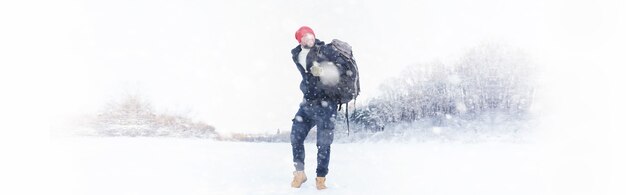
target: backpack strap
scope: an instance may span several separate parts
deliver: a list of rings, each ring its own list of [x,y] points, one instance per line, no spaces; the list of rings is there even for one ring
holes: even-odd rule
[[[315,61],[318,61],[319,64],[319,59],[322,54],[322,46],[319,47],[317,47],[316,55],[315,57]]]
[[[350,136],[350,131],[349,118],[348,103],[346,103],[345,116],[346,117],[347,131],[348,136]]]

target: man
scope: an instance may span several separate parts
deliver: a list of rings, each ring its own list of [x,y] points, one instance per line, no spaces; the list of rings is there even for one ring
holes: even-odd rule
[[[305,152],[303,143],[310,130],[317,125],[317,145],[318,153],[317,157],[316,182],[316,186],[319,191],[327,188],[325,184],[330,157],[330,146],[333,141],[335,124],[331,119],[337,112],[338,103],[336,99],[330,97],[325,91],[322,85],[324,83],[332,83],[332,79],[337,79],[340,71],[336,66],[325,66],[322,64],[335,63],[341,61],[337,52],[323,42],[315,38],[313,30],[306,25],[297,30],[295,36],[299,45],[291,51],[293,60],[302,76],[302,80],[300,84],[300,88],[303,93],[304,97],[299,109],[294,118],[291,133],[291,140],[293,155],[293,160],[296,171],[293,172],[294,177],[291,186],[298,189],[307,179],[304,170],[304,166]]]

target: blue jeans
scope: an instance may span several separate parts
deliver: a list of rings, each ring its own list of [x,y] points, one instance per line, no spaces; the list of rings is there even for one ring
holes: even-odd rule
[[[299,109],[294,118],[291,133],[291,140],[293,155],[293,159],[294,165],[297,171],[304,171],[304,166],[305,152],[303,143],[306,137],[313,126],[317,126],[317,146],[318,150],[317,161],[317,167],[316,172],[318,177],[325,177],[328,172],[328,168],[330,157],[330,146],[333,142],[335,125],[332,118],[337,112],[337,104],[329,101],[310,101],[301,104]]]

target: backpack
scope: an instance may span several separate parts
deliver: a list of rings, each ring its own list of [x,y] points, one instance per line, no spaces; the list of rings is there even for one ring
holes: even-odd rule
[[[346,104],[357,97],[360,92],[360,87],[359,74],[358,67],[352,53],[352,47],[348,43],[341,41],[337,39],[333,39],[327,46],[329,46],[339,54],[338,58],[340,58],[347,63],[340,64],[345,71],[340,73],[339,83],[331,88],[324,89],[326,92],[337,99],[339,104]],[[333,62],[338,65],[340,65],[336,62]]]
[[[337,39],[333,39],[331,43],[327,45],[331,47],[334,50],[338,52],[340,58],[347,63],[340,64],[345,72],[340,73],[339,83],[334,87],[330,89],[326,89],[326,92],[338,99],[339,106],[339,110],[341,110],[341,105],[346,104],[345,112],[345,116],[346,120],[348,136],[350,135],[349,124],[348,102],[354,99],[355,101],[360,92],[360,81],[358,67],[355,60],[353,55],[352,48],[348,43],[341,41]]]

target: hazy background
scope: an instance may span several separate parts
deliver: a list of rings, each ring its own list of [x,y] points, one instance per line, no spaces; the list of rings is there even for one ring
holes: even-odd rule
[[[0,148],[4,160],[0,164],[0,182],[13,181],[7,185],[19,190],[32,189],[48,191],[58,185],[49,182],[63,175],[67,179],[78,173],[45,174],[57,170],[72,170],[73,160],[49,161],[53,159],[65,159],[60,154],[46,150],[50,142],[50,130],[72,122],[74,117],[97,112],[106,102],[130,93],[140,93],[160,111],[187,115],[215,126],[218,132],[274,132],[277,128],[288,129],[301,97],[298,87],[299,75],[291,60],[289,50],[295,46],[294,31],[303,24],[311,26],[321,40],[328,41],[335,37],[349,42],[353,47],[361,71],[363,92],[361,99],[376,96],[378,85],[386,79],[398,75],[404,67],[435,60],[453,61],[468,49],[484,42],[495,42],[522,49],[529,53],[541,76],[538,103],[543,123],[539,131],[542,139],[540,147],[550,174],[559,176],[550,187],[578,193],[597,194],[624,188],[621,183],[625,174],[623,148],[624,71],[626,44],[626,2],[621,0],[589,1],[554,0],[506,1],[287,1],[4,1],[0,2]],[[588,191],[579,191],[571,186],[583,188]]]
[[[380,82],[397,75],[406,67],[423,62],[454,61],[470,48],[486,42],[502,43],[528,52],[543,78],[542,106],[558,107],[560,97],[579,93],[581,89],[598,90],[584,92],[593,97],[613,93],[616,78],[611,76],[616,65],[623,61],[619,55],[624,49],[624,1],[334,1],[317,1],[80,1],[3,3],[1,14],[4,28],[2,34],[4,67],[11,71],[3,71],[3,86],[29,94],[11,93],[17,101],[32,98],[34,103],[39,102],[46,108],[36,114],[48,117],[53,124],[78,115],[97,112],[107,102],[129,93],[138,93],[147,99],[161,112],[183,114],[215,126],[218,132],[274,132],[277,128],[290,130],[291,120],[302,97],[298,87],[300,77],[291,59],[289,50],[296,46],[294,31],[302,25],[312,26],[320,40],[342,39],[353,46],[362,77],[362,100],[376,96]],[[586,100],[580,96],[571,101]],[[33,86],[43,90],[30,90]],[[559,100],[550,104],[551,99]]]

